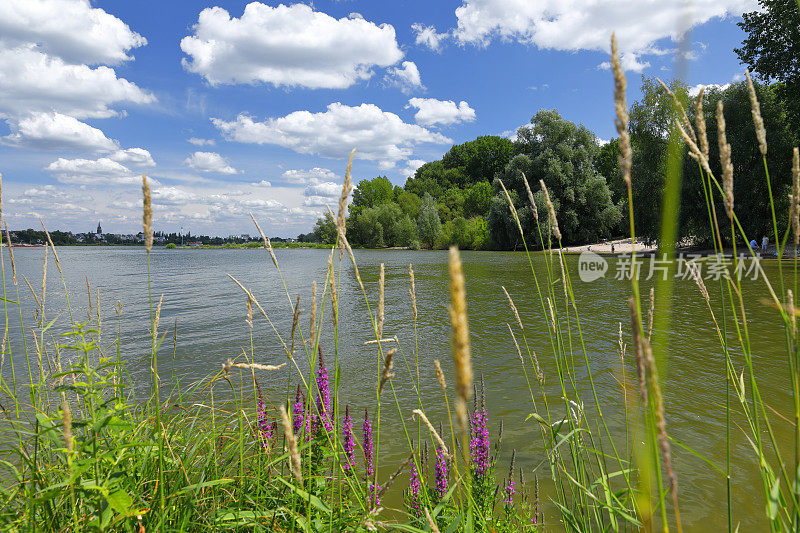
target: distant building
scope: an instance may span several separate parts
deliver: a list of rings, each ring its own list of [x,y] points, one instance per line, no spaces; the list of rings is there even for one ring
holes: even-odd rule
[[[102,235],[103,233],[103,231],[100,222],[98,222],[98,224],[96,234],[98,235]]]

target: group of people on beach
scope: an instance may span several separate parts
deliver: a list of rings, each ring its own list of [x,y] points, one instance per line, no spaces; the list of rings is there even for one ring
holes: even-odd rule
[[[769,244],[769,240],[768,236],[764,235],[762,236],[760,252],[766,253]],[[752,251],[754,252],[758,251],[758,244],[755,238],[750,241],[749,245]]]

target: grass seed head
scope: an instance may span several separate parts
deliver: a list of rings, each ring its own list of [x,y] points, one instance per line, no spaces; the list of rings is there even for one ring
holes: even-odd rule
[[[444,374],[441,367],[440,361],[437,359],[434,360],[436,371],[437,379],[443,391],[447,390],[446,389],[446,383]]]
[[[538,222],[538,210],[535,202],[534,197],[529,184],[526,176],[524,172],[521,172],[523,180],[531,207],[532,209],[535,220]]]
[[[718,130],[718,138],[720,161],[722,172],[724,196],[724,202],[729,219],[733,219],[734,200],[733,189],[733,168],[731,160],[731,147],[726,138],[726,126],[722,100],[719,100],[717,106],[716,114]]]
[[[695,122],[697,129],[697,135],[701,151],[707,160],[709,156],[709,148],[707,136],[706,122],[704,116],[703,108],[704,96],[704,88],[701,88],[695,100]]]
[[[792,205],[792,222],[794,226],[794,244],[797,246],[800,242],[800,152],[796,146],[793,150],[793,157],[792,172],[793,182]]]
[[[519,314],[517,308],[508,292],[504,286],[501,286],[501,290],[502,289],[508,301],[520,329],[524,331],[524,327]]]
[[[270,239],[265,235],[260,226],[254,217],[252,213],[249,213],[262,239],[263,244],[264,248],[268,250],[272,261],[275,267],[278,268],[278,263],[273,248],[272,248]]]
[[[303,486],[303,481],[301,469],[301,459],[299,454],[297,441],[293,431],[292,422],[285,405],[280,405],[280,412],[287,446],[290,457],[291,469],[296,480],[301,487]]]
[[[331,302],[331,315],[334,328],[338,326],[338,310],[336,292],[336,287],[335,274],[333,264],[333,259],[335,250],[332,246],[328,261],[328,266],[327,277],[329,285],[329,289]]]
[[[767,148],[766,131],[760,109],[760,104],[758,100],[753,82],[750,75],[749,70],[746,70],[746,76],[749,96],[751,104],[751,110],[760,152],[765,157],[767,153]]]
[[[17,284],[17,276],[16,267],[13,249],[10,238],[10,233],[6,224],[3,219],[3,225],[5,230],[7,246],[8,247],[11,264],[12,266],[13,282],[16,287]]]
[[[62,421],[65,446],[69,454],[73,453],[74,445],[74,441],[72,431],[72,417],[69,403],[65,398],[62,403]]]
[[[411,285],[410,288],[410,293],[412,305],[413,320],[416,323],[418,316],[417,306],[416,301],[415,280],[415,276],[414,271],[411,264],[409,264],[409,273]]]
[[[550,197],[549,192],[543,180],[540,180],[540,185],[545,195],[546,202],[548,207],[550,222],[552,229],[553,235],[560,241],[562,237],[558,224],[555,209]]]
[[[428,428],[431,434],[437,442],[445,454],[445,455],[449,455],[448,449],[440,435],[436,430],[427,417],[423,411],[419,409],[416,409],[412,412],[417,415],[418,415],[423,422]]]
[[[467,402],[472,393],[473,375],[470,348],[469,330],[467,318],[466,299],[464,278],[459,253],[456,247],[451,247],[449,263],[451,304],[449,310],[451,315],[453,352],[456,380],[456,390],[458,395],[457,412],[462,431],[466,431],[467,425]]]
[[[143,230],[145,242],[145,247],[147,252],[151,251],[153,244],[152,214],[151,195],[150,187],[147,180],[146,175],[142,174],[143,207]]]
[[[385,357],[384,364],[380,379],[378,391],[378,395],[380,395],[386,382],[395,375],[390,371],[393,369],[393,358],[397,348],[393,348],[388,350]]]
[[[627,84],[624,72],[621,65],[617,43],[615,35],[612,32],[611,43],[611,62],[614,80],[614,90],[616,118],[615,123],[619,138],[620,153],[619,162],[624,182],[630,190],[631,185],[631,178],[632,156],[630,140],[628,129],[629,115],[626,100],[626,92]]]

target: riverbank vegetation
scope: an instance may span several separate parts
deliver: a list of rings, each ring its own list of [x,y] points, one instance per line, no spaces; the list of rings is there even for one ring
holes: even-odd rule
[[[440,160],[423,164],[400,188],[383,176],[359,181],[354,192],[353,203],[347,222],[352,244],[367,247],[409,247],[511,250],[523,247],[517,226],[506,208],[506,199],[498,181],[503,180],[517,211],[527,242],[539,249],[533,215],[521,176],[532,178],[531,187],[538,210],[544,209],[544,196],[537,179],[547,182],[566,245],[589,244],[626,235],[629,227],[627,190],[619,164],[619,138],[603,141],[589,130],[562,117],[556,110],[541,110],[516,132],[513,140],[498,136],[483,136],[451,148]],[[754,83],[771,149],[766,156],[771,173],[773,196],[778,212],[786,213],[791,185],[789,164],[785,155],[800,140],[800,78],[796,58],[800,48],[795,0],[764,1],[764,11],[747,14],[740,25],[749,35],[736,54],[768,83]],[[656,78],[641,78],[641,99],[631,105],[629,131],[633,162],[633,204],[636,235],[651,240],[658,239],[663,203],[664,178],[670,159],[669,142],[673,116],[671,92],[685,107],[688,120],[693,121],[698,110],[694,102],[699,88],[690,88],[678,80],[662,86]],[[701,111],[708,123],[711,169],[719,175],[721,170],[717,161],[716,106],[721,101],[727,110],[727,136],[737,177],[735,187],[742,206],[742,224],[756,239],[771,232],[770,196],[764,185],[761,157],[750,121],[747,81],[740,79],[723,86],[710,86],[702,92]],[[679,239],[688,239],[703,248],[711,248],[713,238],[708,227],[701,175],[689,151],[674,147],[681,152],[680,162],[684,178],[680,196]],[[336,239],[331,217],[322,217],[307,238],[330,244]],[[729,230],[722,237],[726,246],[731,245]],[[723,209],[719,199],[715,209]]]
[[[511,290],[498,295],[507,307],[507,328],[528,386],[526,427],[541,453],[527,473],[516,468],[517,453],[502,446],[502,423],[484,407],[481,377],[473,375],[466,288],[458,249],[449,249],[448,271],[452,353],[430,354],[418,343],[406,348],[383,334],[387,305],[410,305],[416,332],[417,310],[413,267],[408,267],[408,302],[385,302],[383,268],[374,290],[363,282],[349,239],[357,234],[345,218],[351,188],[351,154],[336,215],[329,215],[336,234],[324,280],[311,280],[304,301],[283,286],[287,301],[276,308],[263,308],[247,284],[231,277],[242,293],[242,314],[252,332],[245,349],[197,384],[167,379],[159,364],[178,340],[160,320],[163,300],[152,295],[149,312],[148,389],[137,389],[129,377],[115,325],[70,306],[65,282],[66,313],[51,317],[43,292],[18,279],[10,247],[0,256],[12,269],[3,279],[5,324],[0,380],[3,443],[0,523],[6,530],[141,531],[178,530],[484,532],[545,530],[552,519],[555,528],[576,531],[683,530],[679,502],[697,495],[681,493],[672,456],[681,453],[708,464],[709,481],[727,487],[727,502],[707,502],[713,513],[726,512],[731,533],[740,519],[730,495],[737,481],[730,432],[741,431],[747,438],[760,475],[760,487],[737,487],[763,502],[763,524],[771,531],[796,530],[800,524],[800,456],[800,349],[795,298],[800,281],[795,260],[791,286],[780,276],[774,285],[759,271],[764,298],[786,333],[782,342],[792,403],[775,407],[760,393],[739,277],[729,272],[707,287],[698,270],[690,268],[698,300],[707,306],[713,334],[719,339],[718,364],[727,386],[718,393],[728,448],[724,458],[702,456],[672,437],[660,377],[669,370],[669,326],[673,318],[673,275],[664,276],[649,295],[641,294],[636,275],[630,275],[629,313],[619,331],[619,366],[601,369],[616,374],[622,416],[612,419],[598,398],[588,341],[607,338],[610,332],[585,329],[575,298],[577,287],[560,251],[570,228],[561,218],[548,180],[513,172],[524,195],[500,178],[494,181],[523,248],[542,247],[547,253],[528,255],[532,275],[523,289],[537,295],[536,318],[547,325],[547,349],[534,352]],[[718,154],[713,153],[701,95],[692,121],[678,96],[671,101],[670,147],[685,146],[696,164],[709,234],[719,251],[726,233],[735,242],[750,237],[737,203],[732,147],[723,120],[735,113],[722,102],[715,108]],[[338,392],[341,381],[339,339],[349,332],[339,329],[342,275],[358,287],[374,337],[358,355],[374,359],[374,398],[345,398]],[[800,246],[800,155],[797,148],[781,156],[789,161],[792,196],[783,228],[768,153],[772,150],[754,83],[746,83],[752,135],[764,172],[761,179],[769,197],[770,234],[781,250]],[[612,52],[620,168],[625,195],[630,238],[635,243],[634,151],[625,96],[626,80],[612,38]],[[664,168],[659,241],[667,260],[674,258],[680,198],[690,181],[682,179],[683,155],[673,148]],[[397,420],[409,455],[398,464],[385,464],[381,455],[382,426],[389,416]],[[251,340],[256,327],[272,331],[286,354],[282,365],[267,365]],[[153,237],[149,186],[143,181],[144,226],[148,288]],[[276,375],[286,376],[286,393],[264,395],[259,384]],[[260,231],[265,263],[280,274],[280,265],[269,240]],[[394,390],[401,386],[415,390],[415,405],[401,405]],[[432,404],[445,404],[448,416],[434,421],[425,414]],[[25,323],[20,298],[34,299],[33,323]],[[280,312],[292,317],[291,328],[277,328],[271,317]],[[403,503],[391,510],[388,493],[403,487]],[[63,282],[63,267],[49,237],[48,251]],[[557,372],[545,376],[538,361],[551,357]],[[530,212],[533,240],[528,242],[522,203]],[[793,434],[792,443],[778,442],[777,428]],[[540,481],[550,498],[538,498]]]

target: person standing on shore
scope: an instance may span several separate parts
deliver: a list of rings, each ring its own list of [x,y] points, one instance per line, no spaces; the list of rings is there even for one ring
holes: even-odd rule
[[[766,252],[769,243],[769,239],[765,234],[762,238],[761,244],[761,248],[762,252]]]
[[[758,244],[756,240],[754,238],[750,241],[749,246],[750,248],[753,253],[755,253],[756,252],[758,248]]]

